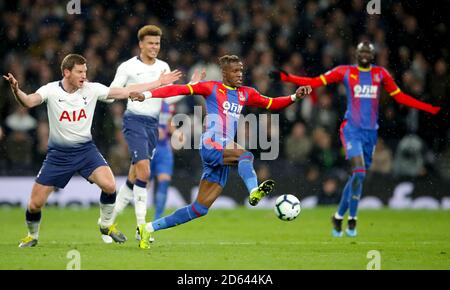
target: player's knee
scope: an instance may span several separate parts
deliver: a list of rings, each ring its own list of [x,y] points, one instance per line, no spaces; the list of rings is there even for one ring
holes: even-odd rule
[[[101,187],[102,191],[108,194],[112,194],[116,192],[116,185],[114,181],[104,183]]]
[[[255,161],[254,160],[254,156],[251,152],[247,151],[244,151],[239,157],[239,162],[242,161],[247,160],[251,162]]]
[[[366,173],[364,172],[354,172],[353,175],[353,180],[354,186],[358,186],[362,185],[366,176]]]
[[[142,180],[148,180],[150,176],[150,169],[148,165],[146,166],[141,165],[143,164],[139,164],[136,168],[135,173],[136,171],[136,178]]]
[[[36,200],[30,200],[30,201],[28,205],[28,209],[31,213],[35,213],[40,211],[44,206],[45,202]]]
[[[191,205],[191,207],[194,212],[197,218],[198,217],[204,216],[208,213],[209,209],[207,206],[201,204],[196,201]]]

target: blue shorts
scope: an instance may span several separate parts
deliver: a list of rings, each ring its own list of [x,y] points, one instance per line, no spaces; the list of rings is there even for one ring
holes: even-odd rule
[[[141,160],[152,159],[154,154],[156,145],[158,140],[158,119],[147,116],[137,115],[128,112],[124,114],[123,123],[123,133],[128,145],[129,154],[131,155],[132,164],[134,164]]]
[[[203,172],[201,180],[206,180],[215,183],[219,184],[222,188],[225,187],[227,181],[229,170],[229,166],[224,165],[223,158],[223,149],[225,148],[226,142],[215,142],[213,138],[209,138],[205,136],[202,136],[202,143],[200,147],[200,153],[202,161],[203,168]]]
[[[109,166],[93,142],[87,142],[76,148],[69,148],[49,146],[47,154],[42,166],[36,178],[37,183],[48,186],[54,186],[58,188],[64,188],[67,184],[73,175],[77,172],[90,182],[88,178],[97,167],[104,166]]]
[[[350,159],[356,156],[363,156],[366,169],[369,169],[372,162],[372,157],[375,150],[376,145],[377,141],[377,130],[362,129],[353,126],[345,120],[341,123],[340,132],[340,138],[346,153],[346,158]]]
[[[151,162],[150,168],[151,170],[151,179],[161,174],[167,174],[171,176],[173,175],[173,171],[174,159],[173,153],[169,143],[165,144],[158,143],[156,149],[155,154]]]

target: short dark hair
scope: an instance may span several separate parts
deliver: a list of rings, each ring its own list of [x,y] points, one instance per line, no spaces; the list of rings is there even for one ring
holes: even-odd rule
[[[139,29],[138,33],[138,37],[139,41],[142,41],[145,37],[146,36],[162,36],[162,31],[158,26],[154,25],[146,25]]]
[[[237,62],[241,62],[240,58],[238,56],[234,55],[225,55],[219,58],[219,64],[222,69],[225,65],[227,65],[231,63]]]
[[[87,63],[86,59],[82,56],[78,54],[68,54],[63,60],[61,64],[61,72],[64,77],[64,70],[67,69],[70,71],[72,70],[75,65],[76,64],[80,65],[85,64]]]

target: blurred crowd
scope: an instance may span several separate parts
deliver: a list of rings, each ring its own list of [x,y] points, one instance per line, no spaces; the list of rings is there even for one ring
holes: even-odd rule
[[[172,1],[134,1],[116,0],[104,1],[84,0],[80,2],[81,14],[67,14],[65,1],[36,0],[0,1],[1,72],[13,72],[24,92],[33,93],[42,85],[61,78],[59,66],[63,57],[69,53],[80,53],[88,59],[88,79],[110,85],[119,63],[138,54],[137,31],[142,25],[153,24],[160,26],[163,31],[160,58],[168,62],[172,69],[178,68],[185,72],[185,78],[180,83],[187,82],[194,69],[201,67],[206,68],[207,79],[222,79],[217,62],[218,57],[225,54],[235,54],[241,56],[245,66],[245,84],[256,88],[265,95],[276,96],[291,94],[297,89],[292,85],[273,81],[268,77],[268,71],[279,67],[293,74],[315,76],[341,64],[355,64],[354,53],[355,45],[362,40],[368,39],[374,43],[377,53],[375,62],[389,70],[402,90],[416,98],[448,109],[450,92],[449,57],[448,46],[442,45],[449,36],[445,13],[440,13],[417,1],[394,1],[382,0],[381,15],[368,15],[366,8],[367,1],[359,0],[346,1],[330,0],[311,1],[275,0],[235,1],[231,0],[199,1],[180,0]],[[280,113],[280,127],[270,129],[272,134],[280,138],[280,156],[276,168],[264,162],[257,163],[261,174],[270,175],[273,170],[325,179],[324,191],[336,190],[332,182],[339,183],[346,178],[347,163],[339,140],[339,128],[345,109],[345,91],[340,84],[316,90],[318,98],[316,104],[310,99],[299,102]],[[412,177],[432,175],[450,178],[449,118],[443,115],[433,116],[398,105],[388,96],[383,94],[380,111],[379,142],[375,151],[371,174]],[[27,111],[16,104],[7,84],[4,80],[0,85],[0,175],[35,175],[46,153],[48,126],[45,105]],[[121,122],[126,103],[116,102],[111,105],[98,104],[93,130],[94,140],[111,165],[115,174],[126,174],[128,170],[127,146],[121,133]],[[178,112],[192,114],[194,105],[201,105],[202,99],[187,97],[177,104]],[[175,159],[181,164],[194,153],[190,150],[178,150]],[[186,163],[185,171],[200,170],[200,164]],[[264,112],[248,108],[245,113]],[[260,126],[272,127],[263,121]],[[183,170],[183,166],[177,166],[177,170]]]

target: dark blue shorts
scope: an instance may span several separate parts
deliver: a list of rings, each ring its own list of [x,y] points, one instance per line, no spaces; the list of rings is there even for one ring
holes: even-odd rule
[[[158,119],[147,116],[137,115],[129,113],[125,113],[123,120],[123,133],[128,145],[129,153],[133,164],[137,163],[138,161],[147,159],[151,160],[153,157],[158,139]]]
[[[36,178],[37,183],[48,186],[54,186],[60,188],[64,188],[72,177],[77,172],[86,179],[90,176],[95,169],[101,166],[109,166],[93,142],[88,142],[83,144],[79,147],[73,148],[55,147],[49,146],[47,155],[39,172]]]
[[[227,181],[229,170],[229,166],[224,165],[223,158],[223,150],[226,146],[226,142],[217,142],[210,138],[202,135],[202,143],[200,147],[200,153],[202,161],[203,168],[203,172],[201,180],[206,180],[214,183],[218,183],[222,188],[225,187]]]
[[[167,174],[171,176],[173,175],[174,156],[173,155],[172,149],[169,144],[161,144],[159,142],[156,148],[155,154],[151,162],[151,179],[161,174]]]
[[[375,150],[376,145],[377,141],[377,130],[371,130],[358,128],[353,126],[345,120],[341,125],[340,130],[340,138],[346,153],[346,158],[350,159],[356,156],[363,156],[364,162],[366,169],[370,168],[372,161],[372,157]]]

